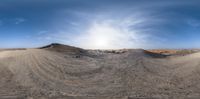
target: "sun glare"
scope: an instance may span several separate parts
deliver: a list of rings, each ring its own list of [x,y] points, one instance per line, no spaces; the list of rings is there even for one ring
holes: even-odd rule
[[[118,36],[119,32],[119,31],[113,27],[108,25],[100,24],[102,25],[96,24],[90,28],[89,32],[90,40],[89,44],[92,48],[97,49],[109,49],[114,47],[113,44],[113,43],[115,39],[117,34]]]
[[[91,49],[114,49],[129,48],[130,46],[132,47],[137,44],[133,44],[134,41],[130,41],[134,39],[135,41],[136,36],[134,32],[133,31],[129,31],[127,27],[119,26],[121,25],[117,24],[114,22],[115,24],[105,21],[106,22],[99,23],[95,23],[90,26],[82,36],[81,34],[77,40],[80,40],[77,42],[81,42],[80,45],[82,48]]]

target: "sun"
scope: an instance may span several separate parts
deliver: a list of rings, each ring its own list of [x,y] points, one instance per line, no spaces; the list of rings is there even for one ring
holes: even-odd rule
[[[109,42],[108,44],[109,41],[103,38],[96,37],[96,38],[93,43],[94,43],[94,47],[97,48],[106,48],[107,45],[108,47]]]
[[[90,38],[89,46],[93,48],[94,49],[109,49],[113,48],[113,43],[116,37],[116,35],[120,32],[118,31],[113,27],[108,25],[103,24],[103,25],[96,24],[92,26],[88,32],[89,32],[89,40]]]
[[[128,28],[127,28],[123,26],[120,27],[119,24],[112,24],[109,22],[97,22],[99,23],[95,23],[90,26],[89,27],[83,34],[78,36],[78,38],[76,38],[77,42],[79,42],[80,47],[87,49],[115,49],[128,48],[133,45],[132,41],[131,40],[136,37],[133,32],[128,31]]]

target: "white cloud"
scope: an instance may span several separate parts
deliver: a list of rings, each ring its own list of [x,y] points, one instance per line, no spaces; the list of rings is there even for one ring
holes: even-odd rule
[[[78,34],[72,35],[71,33],[67,33],[63,32],[59,35],[62,36],[60,40],[65,41],[67,42],[64,42],[68,44],[72,44],[75,46],[76,46],[87,49],[112,49],[131,48],[145,48],[150,47],[148,39],[152,36],[139,30],[130,28],[136,26],[136,25],[144,23],[145,20],[142,19],[138,20],[140,19],[137,20],[131,17],[129,18],[119,19],[113,20],[115,19],[98,20],[94,20],[90,26],[86,29],[77,35]],[[59,33],[57,36],[58,37]]]
[[[72,30],[67,29],[65,30],[60,30],[55,33],[47,33],[47,35],[40,35],[40,38],[54,42],[62,43],[87,49],[112,49],[133,48],[153,48],[157,45],[158,45],[163,42],[156,42],[156,44],[153,40],[161,39],[158,37],[153,36],[151,32],[152,32],[151,29],[144,27],[150,25],[151,27],[152,22],[157,23],[163,21],[161,20],[154,19],[154,16],[148,16],[137,14],[139,15],[134,15],[126,17],[127,16],[118,17],[114,17],[112,18],[103,16],[99,17],[94,17],[94,19],[90,19],[88,23],[86,24],[82,24],[81,22],[78,26],[76,22],[72,22],[71,27],[67,26]]]
[[[42,30],[38,32],[37,35],[43,35],[48,33],[48,31],[46,30]]]
[[[192,19],[188,19],[187,21],[188,25],[192,26],[193,27],[199,27],[200,25],[199,20]]]
[[[27,20],[23,18],[16,18],[15,20],[15,24],[19,24],[25,22]]]
[[[143,20],[137,21],[135,21],[128,19],[124,20],[100,20],[93,22],[93,23],[85,32],[80,35],[76,36],[73,38],[76,42],[77,46],[88,49],[111,49],[130,48],[140,48],[144,47],[147,42],[148,36],[147,34],[143,34],[139,32],[141,31],[135,30],[130,30],[129,27],[133,25],[139,24]]]

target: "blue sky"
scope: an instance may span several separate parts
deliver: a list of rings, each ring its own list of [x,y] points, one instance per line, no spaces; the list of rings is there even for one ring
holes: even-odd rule
[[[56,42],[88,49],[99,49],[122,48],[187,48],[200,48],[200,1],[198,0],[128,0],[0,0],[0,48],[33,47],[41,46]]]

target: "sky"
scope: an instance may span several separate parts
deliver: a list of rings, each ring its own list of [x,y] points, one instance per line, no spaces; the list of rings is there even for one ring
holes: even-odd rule
[[[52,43],[59,43],[89,49],[113,49],[132,48],[155,49],[167,48],[171,49],[190,48],[200,48],[200,0],[0,0],[0,48],[19,48],[23,47],[30,48],[43,46]]]

